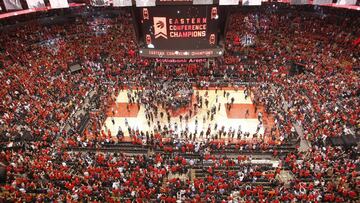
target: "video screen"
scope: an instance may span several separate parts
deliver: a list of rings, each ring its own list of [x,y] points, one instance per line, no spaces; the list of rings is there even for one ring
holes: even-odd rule
[[[162,6],[146,8],[140,8],[140,33],[147,48],[172,50],[205,49],[217,47],[218,37],[218,20],[219,18],[217,6],[205,5],[207,6]]]

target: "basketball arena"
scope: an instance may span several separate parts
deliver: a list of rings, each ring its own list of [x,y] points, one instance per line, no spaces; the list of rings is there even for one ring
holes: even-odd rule
[[[123,202],[127,203],[168,202],[200,202],[239,203],[272,202],[359,202],[360,175],[359,143],[360,127],[360,2],[355,0],[293,0],[287,1],[237,0],[0,0],[0,202]]]

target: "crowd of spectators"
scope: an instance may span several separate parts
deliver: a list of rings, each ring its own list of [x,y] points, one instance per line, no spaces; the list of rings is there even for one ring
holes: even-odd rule
[[[237,12],[231,15],[226,33],[226,52],[223,59],[214,64],[156,65],[150,60],[140,58],[137,54],[137,49],[130,12],[119,12],[116,16],[93,15],[89,14],[46,26],[36,21],[17,26],[11,26],[0,31],[0,117],[0,140],[2,144],[0,159],[6,166],[7,180],[0,188],[0,200],[25,201],[75,201],[84,200],[102,202],[146,202],[151,201],[176,202],[178,195],[189,201],[230,202],[287,202],[296,201],[319,202],[349,202],[358,200],[359,177],[358,173],[359,163],[356,146],[346,148],[329,146],[326,138],[359,134],[359,76],[360,54],[359,47],[352,46],[352,42],[360,36],[360,23],[353,14],[345,17],[317,11],[308,12],[268,8],[258,11]],[[153,140],[164,153],[156,153],[151,155],[131,156],[120,153],[91,151],[99,144],[88,139],[89,133],[98,140],[110,137],[109,133],[100,131],[108,109],[120,89],[130,85],[139,87],[152,81],[156,85],[159,78],[176,78],[188,82],[187,78],[196,78],[196,85],[204,85],[221,77],[221,81],[231,85],[234,81],[255,82],[259,84],[252,87],[255,104],[263,104],[268,112],[275,115],[275,127],[285,139],[295,132],[294,124],[304,129],[300,136],[309,141],[312,145],[307,153],[297,149],[285,156],[277,167],[251,165],[251,156],[228,157],[225,152],[219,157],[212,156],[211,150],[225,148],[225,144],[215,143],[206,146],[190,143],[181,143],[178,147],[182,153],[196,153],[199,158],[186,158],[173,151],[173,147],[162,143],[161,135],[155,135]],[[73,116],[91,92],[95,92],[97,111],[91,112],[89,125],[84,134],[66,128],[75,128],[82,120]],[[245,142],[236,145],[235,152],[240,152],[244,149],[267,150],[267,145],[260,143],[250,144]],[[205,178],[168,178],[170,174],[189,175],[194,167],[199,167]],[[288,187],[275,178],[283,170],[290,170],[294,177]],[[83,67],[78,73],[71,73],[68,67],[79,62]],[[240,43],[244,35],[252,37],[255,42],[249,46]],[[73,146],[87,146],[86,151],[77,152],[68,150]],[[299,64],[303,67],[295,71],[290,64]],[[270,183],[270,187],[263,186],[259,180]],[[18,149],[13,147],[17,143],[22,143]]]
[[[289,154],[279,166],[251,163],[251,156],[226,157],[226,155],[217,158],[208,153],[204,154],[200,159],[194,158],[185,158],[179,155],[171,153],[133,156],[124,155],[120,153],[82,151],[84,152],[72,152],[56,145],[50,145],[46,142],[40,141],[26,144],[23,150],[1,152],[1,158],[9,163],[7,167],[8,175],[8,183],[2,186],[2,197],[14,200],[31,201],[77,201],[82,200],[102,202],[140,202],[153,201],[176,202],[179,198],[178,193],[183,200],[192,201],[229,202],[254,202],[269,201],[276,202],[285,201],[334,202],[355,201],[358,196],[358,160],[350,156],[357,151],[345,151],[341,148],[325,147],[323,149],[315,147],[307,153],[294,152]],[[283,169],[291,170],[295,178],[285,185],[276,178]],[[189,172],[196,167],[200,169],[201,177],[189,178]],[[185,175],[186,178],[177,178]],[[35,155],[37,159],[33,159]]]
[[[359,24],[354,18],[347,17],[341,20],[333,16],[328,16],[314,12],[302,18],[296,11],[279,15],[278,13],[266,14],[257,13],[245,14],[235,13],[230,25],[228,49],[230,53],[247,53],[245,61],[256,66],[254,72],[260,69],[266,74],[253,78],[270,82],[271,86],[267,84],[262,85],[258,94],[269,110],[282,112],[282,117],[292,122],[298,122],[304,127],[306,138],[313,139],[321,136],[324,138],[354,133],[358,124],[359,106],[359,75],[356,70],[359,66],[359,46],[355,47],[351,44],[360,35]],[[237,46],[238,37],[250,33],[257,37],[257,44],[252,47]],[[282,77],[284,73],[284,66],[289,66],[300,63],[301,74],[297,74],[292,77]],[[232,55],[232,59],[242,68],[244,59]],[[239,24],[246,25],[244,30]],[[284,112],[284,102],[286,102],[286,109]],[[290,67],[289,74],[293,71]]]

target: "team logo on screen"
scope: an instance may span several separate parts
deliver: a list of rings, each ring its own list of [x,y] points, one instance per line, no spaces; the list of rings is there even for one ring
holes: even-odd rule
[[[145,20],[149,20],[149,13],[147,8],[143,8],[143,19]]]
[[[217,7],[213,7],[211,10],[211,19],[217,19],[218,17],[217,11]]]
[[[153,17],[154,26],[154,30],[155,34],[154,33],[155,39],[161,37],[165,38],[166,40],[167,38],[167,30],[166,17]]]
[[[215,43],[215,34],[211,34],[209,40],[209,44],[214,45]]]

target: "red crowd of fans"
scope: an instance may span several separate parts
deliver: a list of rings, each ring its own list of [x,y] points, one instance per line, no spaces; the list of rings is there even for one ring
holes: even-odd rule
[[[121,12],[115,17],[94,16],[78,17],[59,24],[43,26],[38,22],[29,22],[24,25],[10,27],[0,32],[0,99],[0,140],[3,145],[0,152],[0,160],[6,164],[7,178],[6,183],[0,187],[0,200],[19,201],[77,201],[84,200],[102,202],[147,202],[151,201],[176,202],[179,195],[187,201],[232,202],[289,202],[296,201],[319,202],[356,202],[359,192],[357,147],[334,147],[327,145],[326,138],[359,133],[359,73],[355,70],[360,64],[359,48],[350,44],[360,36],[360,25],[355,16],[337,16],[317,12],[304,13],[293,10],[289,12],[268,8],[260,11],[237,12],[231,16],[226,36],[226,52],[222,61],[209,66],[195,65],[182,65],[156,66],[150,61],[138,57],[136,51],[137,47],[129,13]],[[126,85],[140,86],[147,80],[153,81],[161,77],[195,78],[202,82],[211,81],[220,76],[222,82],[232,83],[234,79],[260,83],[252,88],[255,95],[254,102],[264,104],[267,111],[276,115],[276,125],[284,139],[294,132],[295,124],[304,130],[302,136],[313,144],[308,152],[297,150],[284,156],[277,167],[251,164],[252,156],[228,157],[225,151],[228,146],[217,143],[207,146],[197,146],[190,143],[182,143],[176,146],[184,154],[197,154],[199,158],[187,158],[174,152],[174,146],[162,145],[158,148],[166,152],[140,156],[130,156],[120,153],[91,151],[96,148],[101,148],[103,141],[93,142],[83,135],[67,128],[76,128],[81,122],[81,118],[74,116],[74,112],[82,106],[91,91],[98,95],[94,102],[98,110],[90,114],[90,127],[85,131],[100,139],[101,124],[104,120],[106,111],[117,91]],[[198,166],[206,177],[191,179],[172,178],[168,179],[169,175],[183,175]],[[275,179],[281,170],[290,170],[294,177],[287,186]],[[245,143],[234,148],[236,153],[246,149],[260,151],[268,149],[260,143],[253,147]],[[304,64],[301,73],[294,73],[289,67],[288,61]],[[68,68],[75,63],[83,64],[83,70],[72,74]],[[78,152],[68,151],[70,146],[86,146],[86,150]],[[242,40],[245,35],[253,39],[253,43],[243,44]],[[210,153],[216,148],[224,153],[217,157]]]

